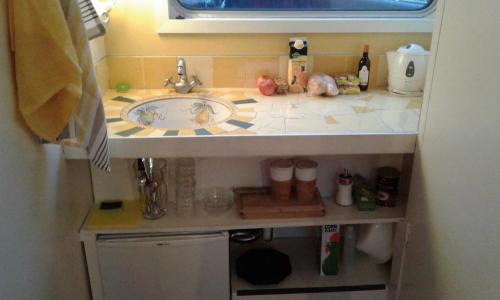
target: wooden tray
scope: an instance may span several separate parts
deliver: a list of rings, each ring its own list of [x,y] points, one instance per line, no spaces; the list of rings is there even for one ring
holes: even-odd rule
[[[319,191],[316,188],[315,197],[311,202],[299,202],[292,193],[291,200],[285,201],[277,201],[272,199],[269,188],[239,188],[234,190],[238,200],[240,216],[245,219],[261,219],[284,218],[322,217],[325,215],[325,208]]]

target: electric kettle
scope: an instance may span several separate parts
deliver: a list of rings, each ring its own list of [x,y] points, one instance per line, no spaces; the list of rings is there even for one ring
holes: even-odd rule
[[[415,96],[422,95],[425,79],[429,53],[421,46],[417,44],[409,44],[399,48],[396,52],[392,51],[386,53],[388,65],[388,82],[389,84],[388,89],[390,92],[402,95]]]

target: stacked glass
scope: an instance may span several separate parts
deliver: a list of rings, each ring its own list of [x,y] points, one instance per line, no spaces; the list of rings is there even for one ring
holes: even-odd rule
[[[177,160],[176,179],[176,206],[178,214],[187,214],[193,212],[194,203],[196,182],[195,177],[195,163],[193,158],[181,158]]]

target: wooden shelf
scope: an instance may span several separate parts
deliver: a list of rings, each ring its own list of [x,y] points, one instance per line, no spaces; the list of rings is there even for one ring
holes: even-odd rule
[[[317,238],[277,238],[270,242],[260,241],[248,244],[231,243],[231,284],[233,297],[240,296],[279,294],[311,293],[326,292],[344,292],[378,290],[385,290],[389,280],[390,269],[388,264],[378,265],[373,262],[370,257],[360,252],[356,252],[356,259],[354,265],[347,267],[340,263],[339,268],[339,274],[334,276],[321,276],[319,272],[319,242]],[[292,268],[292,273],[280,283],[275,285],[264,285],[256,286],[238,277],[236,273],[236,259],[247,250],[261,247],[271,247],[290,256]]]
[[[92,234],[140,233],[151,232],[201,232],[240,229],[285,227],[319,226],[329,224],[353,224],[376,223],[387,223],[398,222],[404,219],[404,212],[403,207],[399,206],[390,208],[384,207],[379,207],[374,211],[367,212],[359,211],[355,206],[347,207],[343,207],[335,204],[331,198],[325,198],[324,200],[326,211],[325,217],[301,218],[279,219],[265,219],[247,220],[240,217],[236,203],[228,212],[220,214],[209,214],[203,209],[203,205],[197,204],[192,215],[181,216],[177,215],[173,209],[170,209],[166,215],[160,219],[151,221],[143,219],[138,227],[132,228],[100,229],[88,229],[86,226],[88,219],[84,223],[81,231],[81,235]]]

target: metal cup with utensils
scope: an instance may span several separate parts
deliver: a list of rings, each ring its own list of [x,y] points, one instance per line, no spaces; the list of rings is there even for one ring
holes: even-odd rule
[[[166,209],[167,187],[165,175],[167,171],[167,165],[166,161],[162,159],[146,158],[139,158],[134,163],[134,168],[138,184],[143,217],[146,219],[157,219],[165,215]]]

